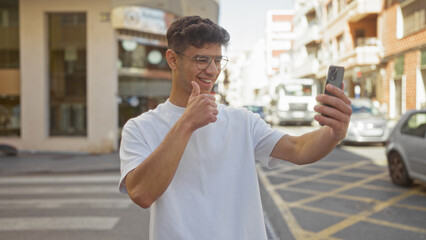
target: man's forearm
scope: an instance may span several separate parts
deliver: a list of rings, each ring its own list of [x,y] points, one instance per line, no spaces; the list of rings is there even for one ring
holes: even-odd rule
[[[294,136],[286,135],[281,138],[275,146],[270,156],[277,158],[301,165],[302,164],[307,164],[315,162],[321,159],[331,152],[339,141],[339,139],[334,139],[330,133],[330,128],[326,126],[312,132],[307,133],[300,136]]]
[[[130,197],[135,203],[144,208],[150,207],[151,204],[163,194],[170,184],[174,176],[182,156],[193,131],[190,125],[180,118],[171,129],[162,142],[139,166],[127,174],[126,179],[126,186]]]
[[[335,147],[339,143],[340,139],[334,139],[329,131],[330,127],[324,126],[317,130],[312,132],[307,133],[301,136],[303,145],[301,147],[299,154],[299,161],[298,159],[299,164],[307,164],[315,162],[321,159],[330,153]]]

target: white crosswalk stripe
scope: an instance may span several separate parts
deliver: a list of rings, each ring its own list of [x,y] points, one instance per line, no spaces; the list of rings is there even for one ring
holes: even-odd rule
[[[71,229],[76,230],[80,229],[97,230],[105,230],[112,229],[120,219],[117,217],[23,217],[21,218],[16,218],[0,219],[0,231],[32,230],[62,230]]]
[[[79,199],[74,198],[72,199],[28,199],[0,200],[0,209],[54,209],[70,207],[79,208],[114,208],[118,209],[123,208],[128,208],[132,204],[129,199],[125,199],[119,198],[115,199],[111,198],[107,199],[87,199],[83,198]]]
[[[60,176],[24,176],[4,177],[0,177],[0,184],[17,184],[24,183],[28,185],[46,183],[112,183],[116,184],[119,180],[119,175],[115,174],[110,174],[106,175],[82,175]]]
[[[28,187],[3,187],[0,190],[0,195],[21,195],[44,194],[71,194],[94,193],[117,193],[118,186],[105,186],[89,185],[84,186],[48,186],[36,187],[32,186]]]
[[[118,193],[118,184],[119,174],[99,175],[79,175],[56,176],[32,176],[0,177],[0,213],[0,231],[18,231],[39,230],[43,231],[58,230],[108,230],[113,229],[120,220],[120,217],[113,214],[105,214],[118,209],[124,209],[129,208],[132,204],[131,200],[126,196]],[[20,213],[16,216],[11,216],[16,211]],[[89,216],[83,214],[90,210]],[[7,210],[9,215],[2,214]],[[47,215],[44,211],[49,211]],[[97,212],[100,216],[95,216]]]

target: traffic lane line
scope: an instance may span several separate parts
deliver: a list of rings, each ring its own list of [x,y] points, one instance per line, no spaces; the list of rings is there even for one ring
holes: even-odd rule
[[[358,188],[362,188],[374,190],[379,190],[391,192],[403,192],[405,189],[394,187],[388,184],[389,179],[384,176],[388,176],[386,169],[379,167],[373,167],[373,172],[371,166],[365,165],[357,166],[358,170],[363,169],[369,171],[354,172],[340,172],[342,169],[337,168],[336,174],[350,175],[362,178],[367,176],[368,180],[364,180],[362,184],[356,184]],[[265,176],[279,176],[289,178],[292,180],[281,184],[280,187],[273,186],[269,187],[269,191],[287,190],[291,190],[313,194],[317,194],[318,191],[307,190],[303,189],[292,189],[290,185],[296,181],[301,176],[293,175],[286,175],[286,172],[290,172],[295,169],[306,171],[312,171],[301,167],[297,166],[293,168],[280,169],[277,171],[270,170],[266,172]],[[402,230],[406,230],[423,233],[421,229],[404,225],[401,225],[379,220],[371,220],[371,221],[384,226],[391,226]],[[350,196],[335,194],[335,196],[350,199],[356,199],[379,204],[379,200],[362,197]],[[320,236],[310,233],[302,228],[297,231],[303,231],[303,235],[306,237],[311,236],[312,239],[319,239],[326,238],[328,239],[332,236]],[[369,176],[368,172],[383,173],[378,176],[368,177]],[[304,205],[298,206],[294,204],[293,208],[299,207],[303,208],[307,206]],[[415,193],[425,194],[420,192],[420,190],[414,190]],[[320,168],[327,169],[327,166],[320,166]],[[325,175],[330,173],[328,170]],[[292,227],[290,224],[294,223],[289,224],[290,230]],[[371,185],[366,185],[370,183],[374,183]],[[326,213],[331,214],[331,212],[323,212]],[[306,176],[302,179],[306,180]],[[293,220],[297,223],[297,219]],[[296,225],[300,227],[300,223]],[[365,220],[370,222],[370,219]],[[312,178],[318,177],[317,175]],[[291,213],[291,210],[287,211]],[[348,168],[354,167],[352,166]],[[420,209],[424,208],[417,208]]]

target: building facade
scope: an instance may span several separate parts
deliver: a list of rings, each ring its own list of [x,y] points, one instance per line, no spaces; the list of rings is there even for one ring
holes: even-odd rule
[[[409,109],[425,108],[425,81],[426,55],[425,51],[426,37],[426,1],[416,0],[316,0],[310,1],[296,0],[294,21],[296,38],[292,52],[293,64],[293,75],[298,78],[314,78],[320,80],[324,86],[328,67],[332,65],[345,66],[345,89],[350,97],[365,97],[378,100],[390,118],[396,118]]]
[[[318,57],[321,55],[322,41],[320,33],[322,9],[319,0],[306,1],[302,0],[295,0],[295,14],[293,20],[294,28],[294,32],[296,39],[294,42],[292,50],[292,59],[293,77],[298,78],[311,78],[315,79],[319,68],[319,61],[324,59]]]
[[[295,26],[297,38],[295,42],[293,52],[294,76],[298,78],[313,78],[321,81],[324,86],[329,65],[345,66],[345,84],[349,97],[376,97],[378,90],[377,86],[378,66],[380,64],[383,48],[378,38],[378,16],[382,8],[382,0],[315,0],[311,1],[297,0],[295,4],[296,11],[295,16]]]
[[[266,58],[266,73],[268,77],[272,77],[278,74],[291,74],[290,59],[290,54],[293,44],[294,37],[293,30],[293,22],[294,10],[269,10],[266,17],[265,36],[266,52],[265,50]]]
[[[384,8],[379,18],[380,39],[384,47],[384,53],[381,68],[382,76],[383,94],[380,101],[388,105],[388,113],[391,118],[397,117],[408,110],[413,109],[426,108],[426,91],[425,87],[426,83],[426,2],[421,0],[408,0],[402,1],[386,0],[384,4]]]
[[[0,144],[8,144],[27,151],[49,151],[103,153],[117,150],[121,127],[128,119],[152,108],[167,98],[171,87],[171,74],[164,57],[166,46],[165,32],[171,21],[180,16],[197,14],[218,21],[219,1],[213,0],[198,1],[194,0],[117,1],[105,0],[82,1],[24,0],[1,0],[0,7]]]

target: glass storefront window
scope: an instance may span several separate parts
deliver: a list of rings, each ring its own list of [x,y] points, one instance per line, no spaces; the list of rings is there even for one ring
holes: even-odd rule
[[[169,96],[171,89],[171,75],[171,70],[166,60],[166,55],[167,47],[159,45],[152,45],[136,39],[119,39],[118,44],[119,53],[118,66],[120,68],[119,87],[119,127],[121,128],[130,118],[138,116],[142,113],[155,108],[159,104],[164,102]]]
[[[87,107],[86,84],[87,76],[86,49],[87,45],[86,40],[86,32],[87,30],[85,13],[50,13],[48,16],[49,32],[49,46],[50,102],[50,136],[83,136],[87,135]]]
[[[2,0],[0,3],[0,65],[0,69],[9,68],[19,68],[19,12],[18,1],[6,1]]]
[[[157,70],[170,71],[169,67],[166,60],[166,53],[167,49],[166,47],[156,46],[144,45],[135,41],[129,40],[118,40],[119,60],[122,68],[133,68],[144,69]]]
[[[8,96],[4,95],[0,97],[0,136],[20,136],[20,100],[19,96]]]
[[[20,52],[19,45],[19,1],[9,0],[1,0],[0,3],[0,136],[20,136],[20,95],[19,56]]]
[[[120,98],[119,105],[119,127],[124,126],[128,119],[135,117],[148,110],[156,108],[158,104],[165,102],[169,96],[171,89],[171,81],[164,79],[152,79],[133,77],[121,77],[119,81],[119,94]]]

